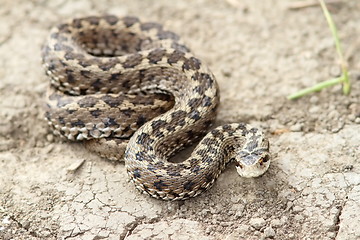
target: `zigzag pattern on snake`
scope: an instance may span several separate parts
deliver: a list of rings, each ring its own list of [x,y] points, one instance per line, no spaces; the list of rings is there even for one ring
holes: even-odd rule
[[[165,30],[158,23],[142,22],[136,17],[103,16],[75,19],[59,25],[52,30],[42,52],[43,64],[51,82],[47,98],[46,118],[55,133],[71,140],[85,140],[92,150],[103,156],[113,159],[124,159],[128,175],[138,189],[156,198],[167,200],[181,200],[196,196],[211,186],[229,162],[234,161],[239,175],[246,177],[256,177],[261,175],[268,169],[270,161],[269,144],[262,131],[245,124],[226,124],[208,132],[215,118],[219,100],[219,90],[214,76],[205,64],[191,53],[175,33]],[[184,147],[197,141],[204,136],[190,156],[181,163],[168,162],[168,159]]]

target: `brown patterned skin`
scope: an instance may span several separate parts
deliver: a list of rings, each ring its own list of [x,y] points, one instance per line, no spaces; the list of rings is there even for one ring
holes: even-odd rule
[[[230,161],[236,161],[239,174],[245,177],[258,177],[269,168],[270,159],[268,142],[261,131],[246,124],[230,124],[219,127],[206,134],[214,121],[219,101],[219,90],[214,76],[205,64],[193,55],[176,34],[165,30],[158,23],[141,22],[136,17],[127,17],[103,16],[78,19],[60,25],[53,29],[42,52],[43,62],[47,73],[51,80],[51,89],[49,93],[46,118],[56,133],[72,140],[90,140],[91,149],[103,156],[113,159],[121,159],[125,148],[124,160],[129,177],[138,189],[156,198],[167,200],[183,200],[197,195],[210,187]],[[172,163],[167,160],[181,149],[206,135],[202,139],[189,158],[180,163]]]

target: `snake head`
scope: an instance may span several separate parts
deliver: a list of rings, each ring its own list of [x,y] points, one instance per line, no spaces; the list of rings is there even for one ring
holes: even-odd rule
[[[260,175],[264,174],[269,167],[270,163],[269,143],[266,139],[262,139],[259,144],[254,145],[250,144],[242,149],[236,153],[235,157],[235,161],[238,174],[243,177],[248,178],[262,176]]]

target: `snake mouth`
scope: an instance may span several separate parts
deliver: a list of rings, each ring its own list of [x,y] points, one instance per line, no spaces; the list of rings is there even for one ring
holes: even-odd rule
[[[241,163],[239,167],[236,167],[238,173],[241,177],[248,178],[252,178],[259,177],[265,173],[269,166],[269,164],[263,165],[260,168],[259,165],[247,166],[248,167],[241,166]]]
[[[269,167],[270,163],[270,154],[266,153],[267,154],[259,155],[247,155],[247,157],[243,159],[237,160],[235,160],[235,163],[238,174],[242,177],[249,178],[258,177],[265,173]]]

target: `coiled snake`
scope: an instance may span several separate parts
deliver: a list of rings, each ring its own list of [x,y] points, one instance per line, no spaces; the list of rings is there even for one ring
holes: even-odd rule
[[[88,147],[106,157],[113,159],[121,159],[124,151],[124,158],[128,175],[137,188],[156,198],[167,200],[180,200],[195,196],[210,187],[228,163],[234,160],[239,174],[245,177],[258,177],[269,168],[270,158],[268,141],[260,130],[245,124],[228,124],[218,127],[206,134],[214,120],[219,100],[219,90],[214,76],[204,63],[193,55],[176,34],[165,30],[157,23],[141,22],[135,17],[126,17],[104,16],[74,19],[53,29],[42,51],[43,64],[51,81],[47,99],[46,118],[56,134],[62,135],[71,140],[88,140]],[[169,162],[168,159],[181,149],[204,136],[188,159],[180,163]]]

